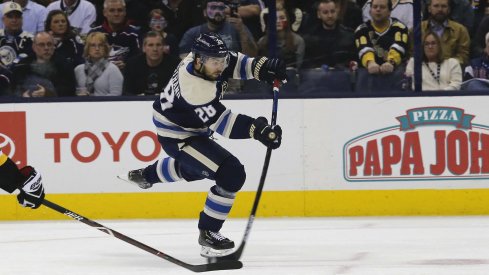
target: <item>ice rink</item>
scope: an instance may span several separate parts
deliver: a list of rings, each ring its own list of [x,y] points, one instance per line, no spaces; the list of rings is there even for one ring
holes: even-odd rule
[[[489,217],[471,216],[467,217],[394,217],[340,218],[304,218],[256,219],[242,258],[244,268],[233,271],[215,271],[208,274],[295,274],[350,274],[367,275],[371,274],[408,275],[426,274],[431,275],[443,274],[476,275],[489,274]],[[189,274],[193,273],[86,225],[79,221],[64,221],[22,222],[0,222],[0,275],[73,275],[77,274],[84,275],[136,275]],[[196,220],[103,220],[98,222],[183,261],[193,264],[206,263],[199,255]],[[247,220],[243,219],[229,219],[221,232],[240,244]]]

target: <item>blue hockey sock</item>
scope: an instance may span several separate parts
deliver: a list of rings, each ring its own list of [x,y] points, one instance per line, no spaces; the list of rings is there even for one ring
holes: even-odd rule
[[[168,158],[161,159],[149,166],[145,170],[145,177],[148,182],[156,183],[157,182],[173,182],[181,180],[182,178],[178,173],[175,160],[173,158],[167,157]]]
[[[169,157],[168,157],[158,161],[157,167],[157,171],[158,177],[159,178],[161,182],[174,182],[182,179],[178,174],[176,167],[176,163],[174,159]]]
[[[204,209],[201,213],[199,223],[199,229],[212,230],[210,231],[218,232],[221,228],[229,213],[231,209],[235,199],[236,193],[229,192],[216,185],[211,188],[208,194],[205,204]]]

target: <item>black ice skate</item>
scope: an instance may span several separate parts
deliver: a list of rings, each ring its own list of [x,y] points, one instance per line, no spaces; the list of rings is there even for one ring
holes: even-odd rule
[[[143,174],[144,168],[140,168],[142,169],[133,170],[129,171],[127,175],[119,175],[118,178],[120,179],[139,186],[140,188],[145,189],[151,188],[153,184],[146,181]]]
[[[199,243],[202,246],[200,255],[207,258],[217,257],[221,257],[230,254],[233,250],[234,246],[234,242],[223,236],[219,232],[215,232],[207,230],[200,230]]]

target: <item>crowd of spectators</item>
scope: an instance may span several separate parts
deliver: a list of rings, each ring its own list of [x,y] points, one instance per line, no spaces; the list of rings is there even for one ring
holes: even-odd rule
[[[381,91],[412,90],[414,86],[413,31],[413,0],[276,0],[276,22],[270,24],[276,29],[276,39],[269,39],[269,1],[256,0],[7,0],[0,4],[0,96],[20,97],[154,95],[162,92],[182,58],[189,54],[193,40],[201,33],[211,31],[219,34],[230,50],[239,51],[252,57],[275,54],[285,60],[289,77],[294,80],[285,85],[294,85],[294,89],[285,89],[292,92],[303,93],[318,89],[300,88],[316,86],[328,91]],[[489,90],[489,0],[422,0],[422,51],[421,70],[423,90]],[[229,81],[228,92],[263,92],[263,87],[240,80]],[[270,41],[276,41],[276,52],[270,52]]]

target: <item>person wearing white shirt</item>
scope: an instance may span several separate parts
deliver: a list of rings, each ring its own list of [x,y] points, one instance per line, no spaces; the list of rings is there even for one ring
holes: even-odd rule
[[[16,0],[12,2],[18,3],[22,7],[23,15],[23,25],[22,29],[34,35],[38,32],[44,31],[44,23],[47,15],[47,11],[45,7],[35,2],[28,0]],[[0,4],[0,17],[4,16],[2,12],[3,8],[8,2]],[[0,29],[4,28],[3,22],[0,21]]]
[[[84,51],[84,55],[86,62],[77,66],[75,69],[75,75],[77,83],[77,95],[80,96],[84,95],[101,96],[118,96],[122,95],[123,81],[123,76],[118,67],[108,60],[110,48],[106,35],[100,32],[93,32],[87,35]]]
[[[443,59],[441,41],[439,37],[434,32],[429,32],[424,36],[423,43],[422,81],[422,91],[453,90],[460,90],[462,82],[462,70],[460,64],[457,59],[453,58]],[[414,60],[412,57],[407,64],[405,75],[412,77],[414,73]],[[413,82],[412,89],[414,86],[414,80]]]
[[[94,5],[90,2],[86,0],[59,0],[55,1],[48,5],[47,10],[48,12],[52,10],[61,10],[67,13],[71,26],[75,28],[78,34],[83,36],[87,34],[91,29],[91,25],[96,19],[96,10]]]

